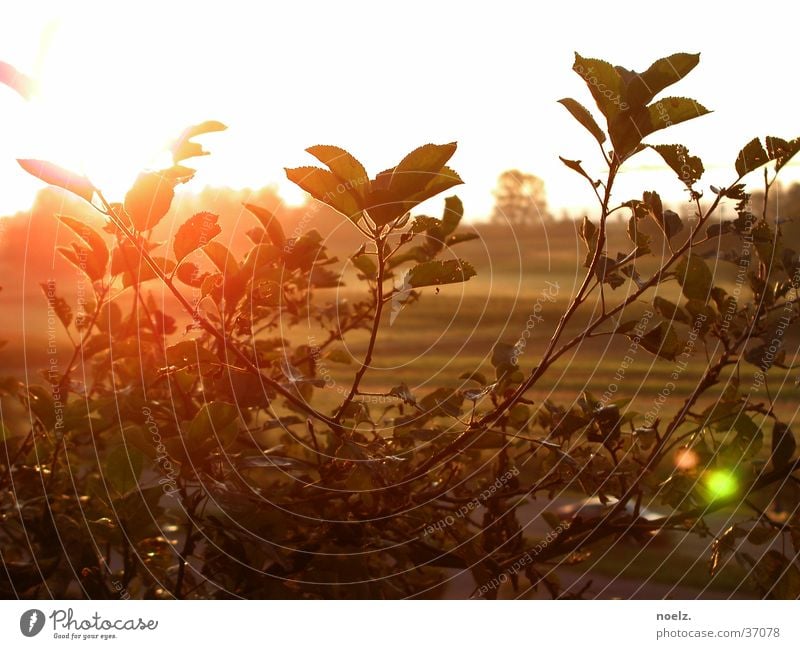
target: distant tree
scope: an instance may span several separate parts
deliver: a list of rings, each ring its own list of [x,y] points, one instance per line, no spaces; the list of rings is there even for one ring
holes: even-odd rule
[[[544,180],[532,174],[525,173],[517,169],[504,171],[499,177],[496,188],[493,193],[495,197],[495,204],[490,220],[495,223],[509,223],[516,226],[526,226],[551,218],[548,212]]]

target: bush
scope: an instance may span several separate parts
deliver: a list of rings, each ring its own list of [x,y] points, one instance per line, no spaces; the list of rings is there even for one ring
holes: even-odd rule
[[[751,569],[760,595],[795,598],[800,589],[795,440],[775,411],[766,377],[790,364],[784,342],[797,331],[800,261],[773,218],[751,212],[744,177],[763,168],[766,199],[779,171],[800,148],[800,140],[753,139],[740,151],[730,185],[699,190],[704,164],[681,145],[646,145],[647,135],[709,112],[692,99],[655,97],[698,65],[697,55],[673,54],[640,73],[576,55],[575,66],[605,120],[604,128],[573,98],[560,101],[597,143],[605,170],[601,180],[579,160],[561,160],[586,180],[599,205],[599,218],[581,222],[586,272],[534,367],[525,371],[518,361],[531,331],[494,346],[489,377],[478,368],[450,386],[424,392],[401,380],[385,394],[366,389],[376,341],[401,308],[415,308],[422,288],[469,281],[477,272],[453,250],[476,234],[461,232],[462,206],[457,196],[446,197],[441,218],[409,215],[421,202],[448,192],[462,181],[447,165],[457,144],[425,144],[373,178],[347,150],[319,145],[307,150],[322,166],[286,170],[288,178],[346,219],[361,241],[345,263],[328,255],[323,237],[313,229],[288,237],[276,214],[248,203],[250,249],[240,258],[220,241],[225,218],[203,211],[184,222],[165,247],[152,232],[170,210],[177,187],[195,174],[182,163],[205,152],[193,138],[226,128],[216,121],[188,128],[172,147],[173,167],[143,172],[121,202],[113,202],[86,178],[43,161],[20,160],[24,170],[89,202],[107,221],[102,232],[79,219],[60,217],[76,241],[58,251],[86,275],[91,287],[87,310],[67,303],[51,284],[44,287],[51,316],[58,318],[76,344],[67,367],[46,369],[42,383],[3,379],[2,394],[25,405],[30,429],[3,431],[0,547],[6,571],[0,574],[0,588],[6,596],[205,598],[403,597],[436,595],[446,569],[470,570],[477,596],[495,597],[502,582],[522,592],[540,588],[553,597],[577,594],[563,591],[552,570],[584,561],[606,540],[626,538],[650,545],[656,532],[673,529],[708,536],[707,515],[731,507],[731,523],[712,541],[711,575],[733,556]],[[580,393],[569,403],[534,403],[525,397],[561,359],[595,336],[625,341],[619,365],[603,394]],[[617,175],[628,161],[649,147],[662,157],[685,188],[694,212],[688,220],[665,208],[654,190],[618,204],[611,197]],[[596,497],[601,506],[570,517],[544,513],[553,530],[542,539],[528,533],[517,512],[532,497],[552,498],[566,490],[576,500]],[[638,388],[624,374],[646,353],[665,366],[669,377],[646,412],[630,406]],[[345,267],[363,289],[363,299],[351,303],[326,300],[326,292],[341,285]],[[627,247],[613,250],[607,234],[610,215],[627,213]],[[682,403],[672,395],[690,363],[703,365],[701,376]],[[369,332],[366,353],[356,359],[337,345],[358,329]],[[326,339],[298,344],[291,328],[312,321],[327,331]],[[734,283],[721,281],[704,256],[710,251],[734,266]],[[353,379],[345,389],[331,378],[330,363],[352,364]],[[669,507],[671,514],[654,517],[642,514],[650,501]],[[767,512],[751,503],[754,493],[775,502]],[[725,204],[734,204],[736,219],[718,218]],[[157,302],[151,289],[158,284],[171,297]],[[582,323],[578,335],[564,335],[574,322]]]

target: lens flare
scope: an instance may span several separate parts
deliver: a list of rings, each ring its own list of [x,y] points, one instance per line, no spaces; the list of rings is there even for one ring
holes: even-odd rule
[[[695,468],[699,462],[699,457],[696,452],[691,449],[683,447],[677,450],[675,454],[674,461],[676,468],[687,471]]]
[[[724,470],[715,470],[708,473],[705,480],[706,487],[709,491],[713,500],[727,498],[735,494],[738,490],[738,483],[735,476],[731,472]]]

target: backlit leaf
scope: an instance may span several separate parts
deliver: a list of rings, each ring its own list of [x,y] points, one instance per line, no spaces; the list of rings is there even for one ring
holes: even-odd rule
[[[363,198],[367,195],[369,187],[369,177],[362,164],[347,151],[336,146],[322,145],[315,145],[305,150],[328,167],[333,174],[350,190],[355,192]]]
[[[168,178],[159,172],[146,172],[139,175],[133,186],[126,195],[124,205],[125,210],[130,217],[136,230],[140,232],[149,230],[159,223],[169,210],[174,196],[174,181]]]
[[[233,255],[227,247],[215,241],[212,241],[203,246],[203,251],[222,273],[234,273],[238,272],[240,268],[238,263]]]
[[[285,241],[285,235],[282,227],[276,216],[271,211],[257,205],[249,203],[244,203],[244,205],[250,212],[256,216],[264,228],[273,244],[279,248],[283,248]]]
[[[584,106],[574,99],[568,98],[559,99],[559,101],[581,125],[589,131],[598,143],[602,144],[606,139],[606,135],[596,122],[591,114]]]
[[[15,90],[21,96],[27,100],[31,98],[36,86],[35,82],[29,77],[18,70],[13,66],[0,60],[0,82]]]
[[[332,172],[316,167],[301,167],[292,169],[285,169],[287,178],[299,186],[314,198],[328,205],[355,222],[360,219],[363,207],[360,201],[360,197],[341,182]]]
[[[51,281],[47,283],[41,282],[40,286],[48,302],[48,306],[57,316],[66,329],[72,321],[72,310],[68,303],[61,297],[56,294],[55,287],[55,283]]]
[[[223,447],[232,442],[238,431],[238,423],[239,417],[237,407],[231,404],[219,401],[214,401],[203,405],[189,425],[187,431],[187,437],[190,445],[197,447],[210,440],[214,440]]]
[[[409,270],[406,278],[409,286],[416,288],[426,286],[433,286],[454,283],[464,282],[475,276],[476,272],[471,264],[463,260],[451,260],[442,261],[430,261],[419,264]]]
[[[111,452],[106,460],[105,465],[104,477],[114,488],[119,494],[125,494],[136,487],[144,466],[144,456],[140,451],[131,446],[117,446]]]
[[[711,271],[703,260],[695,255],[682,258],[676,268],[676,276],[678,281],[682,287],[684,296],[690,299],[707,300],[712,286],[713,278]]]
[[[759,138],[754,138],[744,146],[737,156],[735,164],[735,168],[740,178],[752,171],[765,164],[769,161],[769,157],[762,144]]]
[[[699,54],[676,53],[658,60],[642,73],[634,73],[627,84],[626,93],[626,99],[633,105],[643,105],[649,103],[658,94],[667,87],[681,80],[699,63]]]
[[[679,306],[668,300],[659,296],[655,296],[653,301],[653,305],[657,312],[663,317],[669,320],[688,324],[691,321],[684,311]]]
[[[771,456],[770,460],[774,468],[779,469],[789,464],[793,459],[797,449],[797,444],[793,433],[787,425],[779,421],[775,421],[772,429],[771,450]]]
[[[583,168],[580,160],[570,160],[559,156],[559,158],[563,164],[588,180],[594,184],[594,182],[591,178]]]
[[[573,70],[584,80],[601,112],[610,124],[627,105],[624,96],[624,85],[618,71],[608,62],[598,59],[584,58],[576,52]]]
[[[187,128],[172,145],[171,149],[173,160],[176,164],[188,158],[200,156],[208,155],[208,152],[204,150],[200,144],[191,141],[192,138],[198,136],[209,133],[222,131],[228,129],[225,125],[217,121],[206,121],[201,123]]]
[[[673,361],[682,347],[682,343],[677,336],[669,323],[665,322],[661,323],[644,335],[639,341],[642,347],[648,351],[660,357]]]
[[[768,154],[771,159],[776,161],[776,173],[784,166],[800,151],[800,137],[789,141],[773,136],[766,136],[766,146]]]
[[[199,212],[188,219],[179,227],[173,240],[173,250],[178,262],[195,250],[205,245],[222,232],[218,222],[218,216],[209,212]]]
[[[89,246],[93,260],[94,265],[104,270],[108,262],[109,256],[108,246],[102,236],[95,230],[83,221],[64,215],[57,215],[57,218],[68,227]]]
[[[670,168],[677,174],[681,181],[689,187],[692,187],[700,178],[704,172],[704,167],[700,158],[689,154],[688,150],[685,146],[677,144],[671,144],[669,145],[651,145],[652,149],[659,153]]]
[[[427,144],[417,148],[403,158],[394,169],[384,173],[389,173],[388,184],[385,188],[402,198],[406,197],[421,191],[430,184],[434,176],[439,174],[447,162],[455,153],[457,145],[454,141],[445,145]]]
[[[86,177],[76,174],[62,167],[46,161],[31,159],[19,159],[18,162],[22,168],[30,174],[49,184],[65,189],[90,202],[94,194],[94,187]]]

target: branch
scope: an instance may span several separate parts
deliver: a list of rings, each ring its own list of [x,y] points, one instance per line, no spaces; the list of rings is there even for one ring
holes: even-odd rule
[[[110,205],[100,191],[96,190],[97,194],[107,211],[106,215],[133,245],[154,273],[170,291],[187,313],[199,323],[201,327],[232,352],[244,365],[246,370],[258,377],[262,382],[295,406],[310,416],[324,423],[336,432],[341,432],[341,427],[338,422],[318,412],[277,382],[265,375],[261,371],[227,336],[197,311],[192,306],[161,268],[153,260],[134,234],[116,217]]]
[[[367,348],[364,359],[356,374],[349,393],[342,403],[335,416],[335,421],[339,422],[346,409],[350,404],[358,392],[358,388],[363,377],[371,363],[379,331],[382,312],[384,307],[383,292],[383,285],[385,280],[384,237],[378,236],[374,239],[377,247],[377,256],[378,264],[375,295],[375,312]]]

